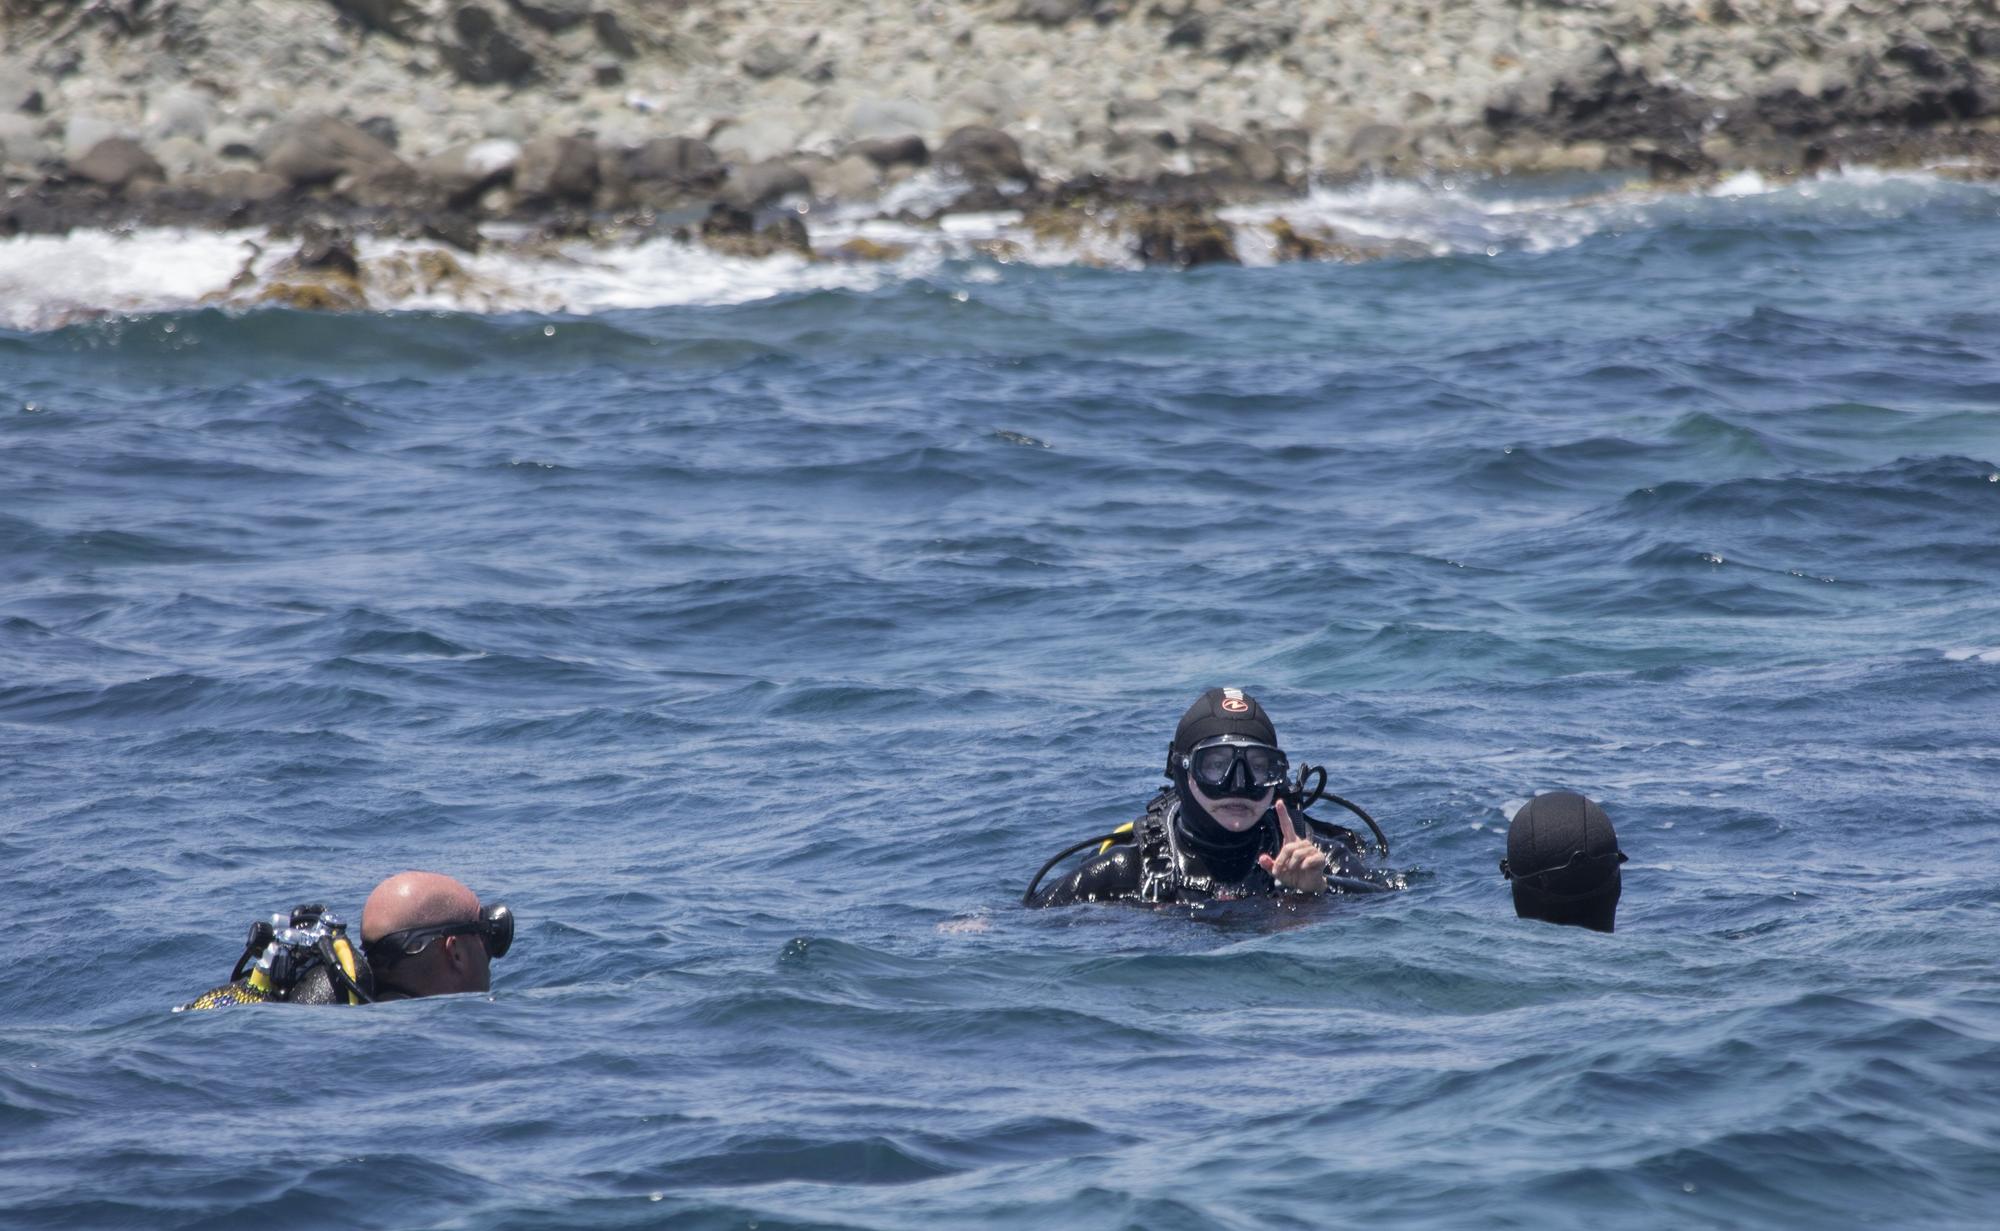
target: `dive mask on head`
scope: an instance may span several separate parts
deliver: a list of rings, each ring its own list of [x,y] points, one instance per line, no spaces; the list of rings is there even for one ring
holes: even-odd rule
[[[1204,741],[1180,758],[1180,766],[1187,776],[1207,794],[1214,797],[1256,798],[1287,783],[1289,763],[1285,754],[1276,747],[1240,736],[1219,736]]]
[[[1506,857],[1499,860],[1499,869],[1504,879],[1524,885],[1547,898],[1560,899],[1587,897],[1602,892],[1619,867],[1630,859],[1624,852],[1615,849],[1593,857],[1577,850],[1563,864],[1530,873],[1516,873]],[[1559,891],[1551,887],[1558,880],[1572,886],[1582,882],[1585,888]]]
[[[379,971],[405,958],[419,954],[435,939],[452,935],[479,934],[485,943],[489,957],[495,959],[503,957],[510,949],[514,933],[514,918],[509,907],[499,902],[482,908],[477,919],[473,921],[417,927],[387,934],[365,944],[366,953],[371,964]]]

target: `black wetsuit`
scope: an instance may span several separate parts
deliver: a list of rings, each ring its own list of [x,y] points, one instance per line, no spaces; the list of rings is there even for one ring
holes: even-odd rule
[[[1287,892],[1257,862],[1259,854],[1276,854],[1283,839],[1274,814],[1267,812],[1257,825],[1239,835],[1229,833],[1213,823],[1191,825],[1183,814],[1184,804],[1175,788],[1164,788],[1149,803],[1145,814],[1134,822],[1131,835],[1090,859],[1080,869],[1037,894],[1034,906],[1054,906],[1086,901],[1124,900],[1160,903],[1217,900]],[[1296,819],[1294,827],[1327,852],[1329,877],[1346,873],[1358,863],[1359,837],[1344,828],[1305,817]]]

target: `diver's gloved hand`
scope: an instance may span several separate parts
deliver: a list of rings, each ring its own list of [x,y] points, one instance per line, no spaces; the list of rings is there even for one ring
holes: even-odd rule
[[[1274,803],[1283,841],[1277,855],[1261,854],[1258,858],[1259,865],[1285,888],[1302,893],[1324,893],[1328,888],[1326,852],[1315,843],[1300,836],[1295,829],[1286,804],[1282,799]]]

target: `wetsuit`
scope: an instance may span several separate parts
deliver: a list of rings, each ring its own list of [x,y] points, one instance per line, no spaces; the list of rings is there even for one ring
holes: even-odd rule
[[[1257,863],[1259,854],[1276,854],[1283,840],[1273,812],[1267,812],[1256,825],[1240,834],[1231,833],[1204,816],[1194,817],[1174,787],[1163,788],[1147,805],[1146,813],[1135,822],[1129,840],[1120,841],[1036,896],[1034,906],[1053,906],[1085,901],[1125,900],[1158,903],[1217,900],[1288,892]],[[1329,878],[1358,871],[1359,838],[1344,828],[1302,816],[1295,827],[1327,853]]]
[[[296,1004],[332,1005],[349,1003],[345,991],[337,986],[326,967],[317,965],[300,976],[282,1000]],[[207,1009],[235,1005],[268,1003],[281,998],[253,991],[244,980],[237,980],[208,990],[181,1008],[188,1009]],[[378,995],[373,998],[379,1000],[393,997]]]

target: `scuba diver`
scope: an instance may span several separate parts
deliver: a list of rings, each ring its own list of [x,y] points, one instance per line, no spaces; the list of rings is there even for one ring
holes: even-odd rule
[[[377,884],[364,905],[360,947],[355,945],[343,920],[314,903],[251,924],[248,940],[227,983],[206,992],[174,1011],[260,1003],[363,1004],[490,989],[490,962],[510,951],[514,930],[513,914],[505,904],[482,906],[471,890],[453,877],[408,870]]]
[[[1620,850],[1610,819],[1598,804],[1575,792],[1557,791],[1537,796],[1517,812],[1509,826],[1506,857],[1500,860],[1501,875],[1510,882],[1517,917],[1613,932],[1616,910],[1622,891],[1621,865],[1629,858]]]
[[[1393,884],[1360,864],[1363,842],[1356,832],[1309,817],[1305,808],[1323,798],[1347,808],[1367,823],[1382,855],[1389,849],[1379,825],[1358,806],[1325,792],[1325,769],[1302,765],[1295,783],[1271,721],[1258,701],[1237,688],[1211,688],[1182,716],[1168,750],[1166,776],[1172,781],[1147,804],[1144,816],[1112,833],[1071,846],[1041,867],[1023,897],[1023,905],[1050,906],[1086,901],[1117,900],[1160,903],[1224,900],[1249,896],[1387,890]],[[1094,844],[1099,850],[1077,870],[1038,892],[1041,881],[1060,861]]]

